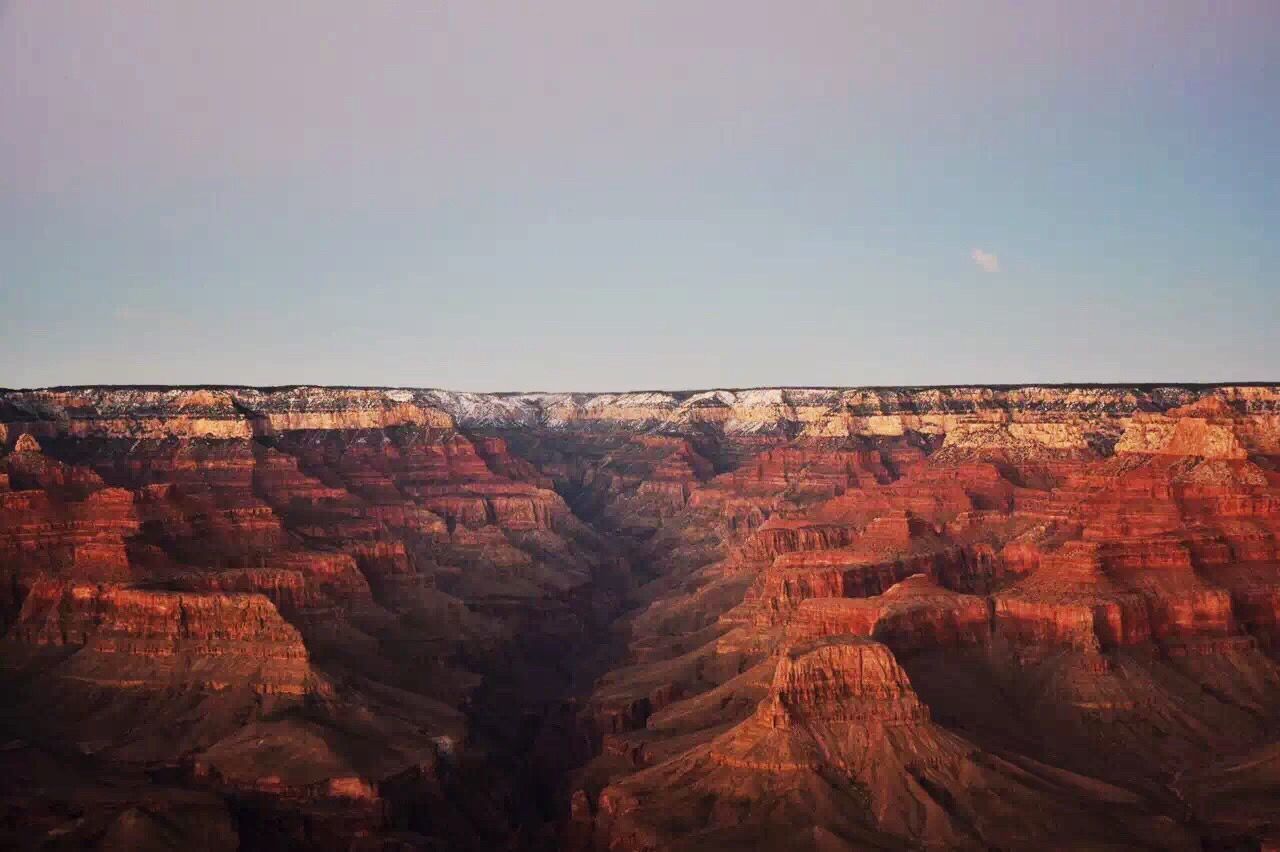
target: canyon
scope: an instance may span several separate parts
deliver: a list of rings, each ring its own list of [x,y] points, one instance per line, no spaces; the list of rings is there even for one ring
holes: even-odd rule
[[[407,388],[94,386],[0,391],[0,847],[18,849],[649,850],[1072,849],[1280,849],[1280,384],[757,389],[672,392],[486,394]]]

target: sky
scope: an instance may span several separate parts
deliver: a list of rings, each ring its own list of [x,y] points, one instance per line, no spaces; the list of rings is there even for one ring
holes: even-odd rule
[[[93,383],[406,385],[474,390],[602,390],[810,385],[1280,380],[1280,117],[1280,4],[1273,1],[863,2],[856,0],[630,0],[457,0],[219,0],[0,0],[0,387]]]

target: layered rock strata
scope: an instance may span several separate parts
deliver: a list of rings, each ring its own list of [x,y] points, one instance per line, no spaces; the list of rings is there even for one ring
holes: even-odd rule
[[[1274,835],[1277,803],[1269,774],[1280,711],[1280,387],[1258,385],[724,390],[603,394],[472,394],[433,390],[349,388],[65,388],[0,392],[0,686],[16,697],[0,710],[6,741],[63,781],[31,790],[4,788],[8,832],[72,837],[80,846],[206,831],[250,848],[365,842],[427,848],[1018,848],[1048,844],[1165,848],[1261,843]]]

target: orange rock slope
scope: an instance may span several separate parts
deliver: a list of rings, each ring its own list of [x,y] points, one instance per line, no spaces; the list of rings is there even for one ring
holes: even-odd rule
[[[769,389],[673,393],[484,395],[413,389],[79,388],[0,392],[0,683],[9,697],[0,710],[12,780],[0,782],[0,845],[154,845],[203,835],[214,848],[383,847],[483,849],[1254,848],[1280,839],[1274,753],[1280,736],[1280,394],[1276,386]]]

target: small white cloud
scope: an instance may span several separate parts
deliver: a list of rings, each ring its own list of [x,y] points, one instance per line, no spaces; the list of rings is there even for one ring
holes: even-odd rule
[[[988,273],[995,273],[1000,271],[1000,265],[998,256],[993,253],[987,252],[979,248],[974,248],[971,253],[971,257],[975,264],[984,271]]]

